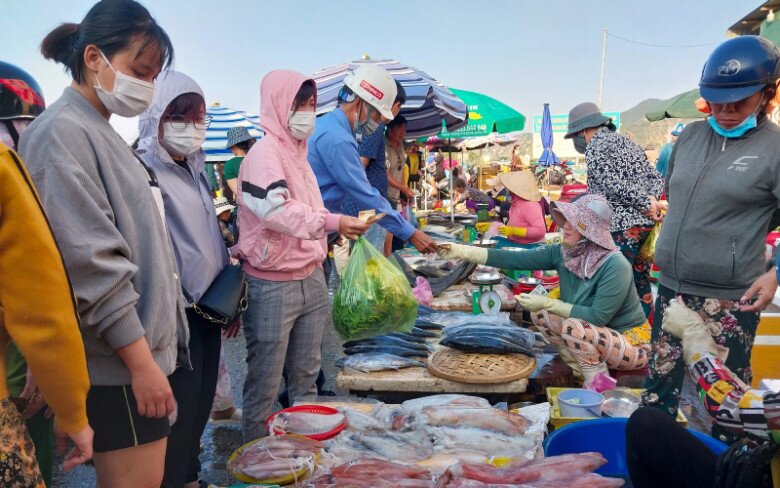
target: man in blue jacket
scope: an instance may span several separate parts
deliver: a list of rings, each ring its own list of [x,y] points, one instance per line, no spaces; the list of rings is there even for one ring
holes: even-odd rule
[[[391,75],[379,66],[367,64],[359,67],[345,78],[345,84],[339,94],[339,107],[318,119],[314,133],[308,140],[308,159],[317,178],[325,206],[329,211],[340,213],[342,200],[348,195],[360,210],[374,209],[379,213],[386,213],[386,217],[378,223],[388,231],[404,240],[409,240],[421,254],[436,252],[436,245],[430,237],[407,222],[369,182],[359,154],[357,139],[375,132],[383,118],[388,121],[394,118],[392,107],[397,94],[396,84]]]

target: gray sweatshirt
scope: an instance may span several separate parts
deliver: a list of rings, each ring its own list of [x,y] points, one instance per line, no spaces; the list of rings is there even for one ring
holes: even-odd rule
[[[765,240],[768,223],[780,200],[780,127],[766,120],[740,138],[726,139],[716,134],[705,120],[687,125],[674,147],[669,166],[669,207],[656,248],[655,261],[661,270],[660,283],[676,292],[717,299],[736,300],[765,271]]]
[[[92,385],[122,385],[131,383],[131,374],[115,351],[145,336],[157,364],[167,376],[173,372],[178,362],[189,367],[188,336],[176,263],[162,217],[150,187],[150,176],[128,146],[98,111],[74,89],[67,88],[62,97],[53,104],[22,134],[20,151],[42,199],[77,297],[90,378]]]

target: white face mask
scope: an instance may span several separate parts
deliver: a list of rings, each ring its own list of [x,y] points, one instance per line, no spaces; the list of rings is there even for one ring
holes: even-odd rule
[[[160,143],[168,152],[171,156],[187,156],[199,150],[204,143],[206,131],[195,127],[192,123],[187,124],[184,128],[173,127],[172,122],[163,122],[163,137]]]
[[[133,117],[138,115],[151,105],[154,94],[155,85],[117,71],[113,67],[101,50],[101,55],[114,73],[115,77],[114,84],[112,92],[108,92],[103,89],[98,78],[96,76],[96,84],[94,87],[100,100],[109,112],[124,117]]]
[[[302,141],[309,137],[315,130],[316,112],[300,111],[293,111],[291,110],[289,114],[288,121],[289,130],[295,139]]]

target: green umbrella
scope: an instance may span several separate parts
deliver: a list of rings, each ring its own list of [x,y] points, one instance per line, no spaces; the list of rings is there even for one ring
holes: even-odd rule
[[[444,126],[443,131],[436,136],[442,139],[454,139],[483,136],[496,132],[500,134],[524,130],[525,116],[516,110],[501,102],[484,94],[451,88],[452,93],[458,97],[467,105],[469,113],[469,120],[467,125],[453,132],[448,132]]]
[[[648,121],[659,121],[668,118],[703,118],[707,115],[699,111],[696,107],[696,102],[700,97],[699,90],[695,89],[690,91],[682,93],[674,97],[656,110],[644,114]]]

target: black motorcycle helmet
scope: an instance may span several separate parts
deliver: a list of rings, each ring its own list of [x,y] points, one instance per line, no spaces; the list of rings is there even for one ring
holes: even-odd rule
[[[0,61],[0,120],[25,119],[33,119],[42,113],[45,108],[45,102],[39,85],[30,74],[18,67],[9,63]]]
[[[774,43],[765,38],[758,36],[740,36],[728,40],[719,45],[710,56],[704,66],[699,84],[701,96],[708,102],[720,104],[740,101],[756,93],[769,84],[775,83],[780,77],[780,51]]]

